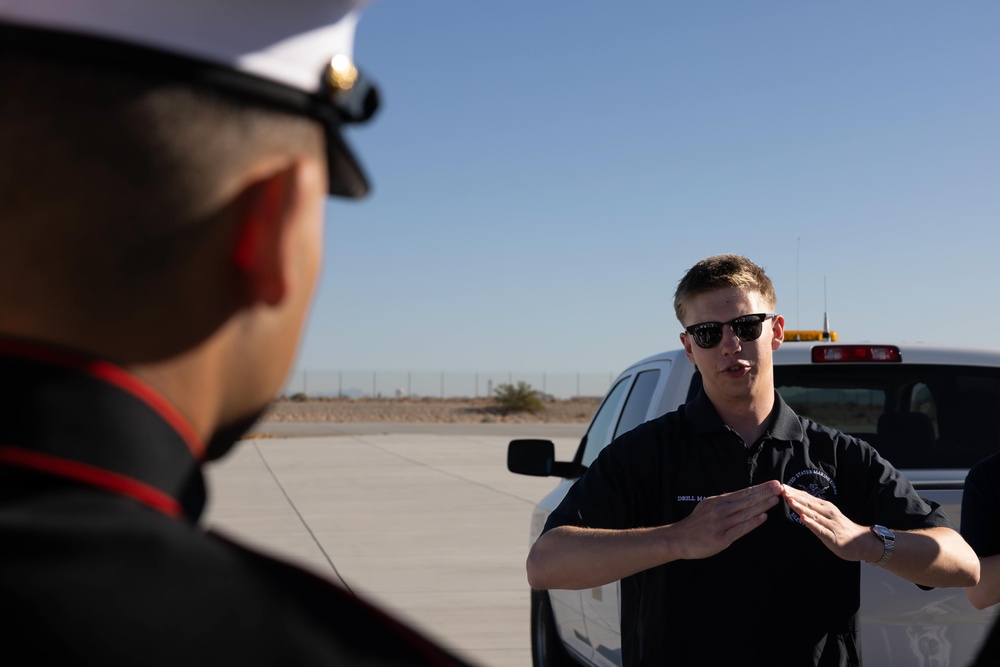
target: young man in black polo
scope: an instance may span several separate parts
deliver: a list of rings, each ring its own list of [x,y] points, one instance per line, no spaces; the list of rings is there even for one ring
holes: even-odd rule
[[[965,587],[979,579],[978,560],[938,508],[921,500],[906,479],[864,442],[796,416],[774,390],[772,354],[782,343],[784,319],[777,313],[773,284],[762,269],[741,256],[721,255],[698,262],[680,281],[675,296],[675,312],[684,328],[680,343],[703,377],[703,392],[679,410],[644,424],[609,444],[552,515],[527,558],[528,582],[536,589],[586,589],[621,579],[622,644],[624,665],[861,665],[858,626],[860,562],[870,562],[917,584],[935,587]]]

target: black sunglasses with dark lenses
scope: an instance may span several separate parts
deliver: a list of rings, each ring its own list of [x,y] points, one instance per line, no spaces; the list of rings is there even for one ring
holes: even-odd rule
[[[747,342],[757,340],[761,335],[763,322],[769,318],[776,317],[776,313],[760,313],[741,316],[727,322],[708,322],[696,324],[686,327],[685,331],[692,336],[698,346],[705,349],[712,348],[719,344],[722,339],[724,326],[730,326],[741,341]]]

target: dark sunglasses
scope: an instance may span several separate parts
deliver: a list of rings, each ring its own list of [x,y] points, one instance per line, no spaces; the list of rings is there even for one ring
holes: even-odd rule
[[[776,317],[776,313],[759,313],[742,316],[726,322],[708,322],[696,324],[686,327],[685,331],[692,336],[698,346],[705,349],[712,348],[719,344],[723,336],[723,327],[729,325],[740,340],[746,342],[753,341],[759,338],[762,332],[762,323],[769,318]]]

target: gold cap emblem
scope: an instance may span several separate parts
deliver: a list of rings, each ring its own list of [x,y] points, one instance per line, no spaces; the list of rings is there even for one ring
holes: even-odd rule
[[[342,92],[350,91],[354,86],[358,79],[359,73],[351,58],[343,54],[338,54],[331,59],[327,66],[325,75],[327,83],[333,91]]]

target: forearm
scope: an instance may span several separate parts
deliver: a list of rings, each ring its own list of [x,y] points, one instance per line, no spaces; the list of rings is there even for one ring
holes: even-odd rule
[[[979,560],[975,553],[955,530],[948,528],[939,527],[922,530],[895,532],[895,545],[892,557],[884,568],[905,579],[914,583],[938,588],[974,586],[979,581]],[[875,538],[877,546],[872,558],[865,559],[874,562],[881,557],[882,544]]]
[[[763,524],[767,517],[767,511],[777,504],[782,485],[775,480],[751,487],[703,499],[688,516],[674,523],[652,528],[621,530],[604,530],[565,526],[558,527],[542,535],[531,548],[527,562],[528,583],[535,589],[565,589],[578,590],[600,586],[675,560],[707,558],[729,547],[734,541]]]
[[[1000,554],[980,559],[980,580],[975,586],[966,587],[965,591],[968,599],[973,606],[981,610],[1000,602]]]
[[[533,545],[527,558],[527,573],[529,585],[537,590],[556,589],[580,590],[604,585],[677,558],[670,545],[669,527],[622,530],[603,530],[566,526],[561,526],[546,532]]]

